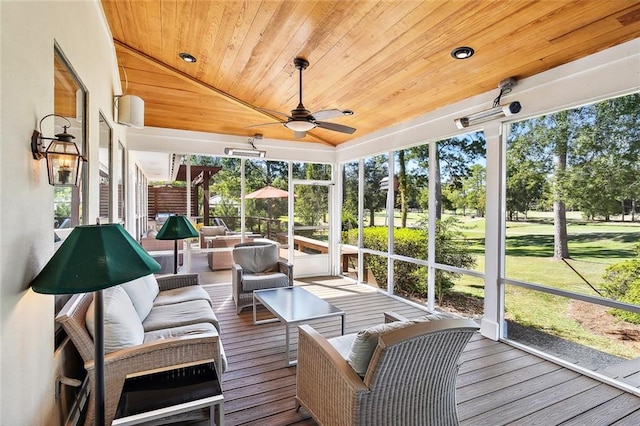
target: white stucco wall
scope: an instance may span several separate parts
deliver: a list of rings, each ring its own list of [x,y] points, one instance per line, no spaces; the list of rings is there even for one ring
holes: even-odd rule
[[[92,0],[60,1],[17,1],[0,0],[0,117],[0,275],[0,426],[58,425],[58,414],[54,397],[54,387],[59,361],[54,353],[54,296],[36,294],[28,288],[29,283],[53,254],[53,188],[48,185],[45,164],[31,159],[30,136],[42,117],[53,112],[54,83],[53,78],[54,44],[55,39],[89,91],[88,135],[90,164],[97,164],[98,110],[102,110],[112,124],[114,91],[119,90],[114,50],[99,3]],[[89,218],[97,216],[98,208],[96,189],[89,199]],[[97,188],[98,170],[94,166],[90,171],[90,188]],[[43,128],[46,134],[54,133],[53,124],[45,121]],[[121,126],[112,125],[115,135],[125,139]]]

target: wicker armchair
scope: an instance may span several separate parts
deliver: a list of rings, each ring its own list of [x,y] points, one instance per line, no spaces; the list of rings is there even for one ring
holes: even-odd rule
[[[327,340],[307,324],[299,328],[296,405],[298,410],[302,405],[319,424],[340,426],[359,425],[458,425],[455,394],[455,388],[459,357],[472,335],[479,328],[474,321],[463,319],[443,319],[437,321],[413,323],[407,327],[387,332],[379,336],[378,342],[364,377],[360,377],[347,362],[344,355],[344,343],[347,336]],[[339,350],[340,345],[334,340],[342,340],[342,356]],[[392,314],[386,318],[396,317]]]
[[[120,395],[126,376],[133,373],[192,362],[215,360],[217,369],[222,366],[222,348],[217,330],[212,326],[209,332],[164,338],[121,349],[105,354],[104,359],[105,391],[105,410],[106,424],[111,424],[115,414]],[[93,298],[93,293],[75,294],[55,318],[61,324],[81,356],[88,375],[92,394],[95,392],[94,387],[94,342],[87,329],[85,317]],[[181,287],[198,284],[198,279],[197,275],[174,275],[157,278],[160,290],[166,292]],[[88,403],[88,409],[84,425],[92,425],[95,417],[94,397],[90,397]]]
[[[293,265],[279,257],[279,249],[275,243],[253,241],[235,245],[232,253],[234,262],[232,266],[232,292],[238,315],[244,307],[253,306],[253,290],[291,286],[293,285]]]

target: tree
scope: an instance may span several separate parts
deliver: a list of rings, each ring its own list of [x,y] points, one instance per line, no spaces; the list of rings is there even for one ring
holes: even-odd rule
[[[472,168],[478,161],[486,157],[486,141],[482,132],[475,132],[452,138],[437,142],[436,163],[433,167],[436,167],[435,177],[436,175],[435,190],[436,210],[435,215],[436,219],[441,219],[443,206],[442,191],[442,182],[449,182],[459,180],[469,176]]]
[[[470,169],[469,176],[464,178],[462,181],[462,189],[464,204],[466,208],[475,209],[477,217],[484,217],[486,202],[486,171],[485,167],[479,164],[474,164]]]
[[[364,208],[369,211],[369,226],[375,226],[375,212],[380,209],[384,209],[386,204],[387,191],[380,191],[380,183],[384,177],[388,177],[388,159],[385,154],[365,159],[364,164]]]
[[[509,141],[506,157],[506,207],[509,221],[517,219],[517,213],[523,213],[526,219],[528,210],[535,204],[539,204],[543,198],[547,186],[546,177],[549,172],[549,168],[540,154],[540,146],[531,141],[525,134],[514,138]]]

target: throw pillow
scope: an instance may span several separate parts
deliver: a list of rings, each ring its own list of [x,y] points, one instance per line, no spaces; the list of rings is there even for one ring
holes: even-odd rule
[[[358,332],[350,350],[347,361],[360,377],[365,375],[369,364],[378,341],[378,337],[383,334],[390,331],[400,329],[412,325],[413,321],[397,321],[378,325]]]
[[[124,289],[120,286],[103,289],[104,337],[105,354],[127,347],[137,345],[143,343],[144,337],[144,329],[136,311],[129,297]],[[94,300],[88,308],[85,319],[87,328],[93,338],[95,333]]]
[[[140,321],[144,320],[152,309],[154,300],[156,295],[150,289],[146,282],[144,276],[131,281],[124,283],[120,285],[125,291],[129,297],[139,317]]]
[[[415,323],[424,322],[428,322],[436,320],[442,320],[451,319],[453,318],[449,315],[436,313],[430,313],[420,317],[413,320],[411,321]]]

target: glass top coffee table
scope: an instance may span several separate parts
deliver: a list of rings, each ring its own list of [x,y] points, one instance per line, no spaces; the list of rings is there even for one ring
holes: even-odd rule
[[[257,290],[253,291],[253,320],[254,324],[261,324],[279,321],[284,323],[286,328],[285,350],[286,358],[286,366],[294,366],[298,361],[290,359],[290,326],[309,320],[334,316],[341,316],[341,332],[344,336],[345,328],[345,312],[309,292],[305,288],[293,286],[273,289]],[[258,301],[276,317],[257,321],[256,308]]]

